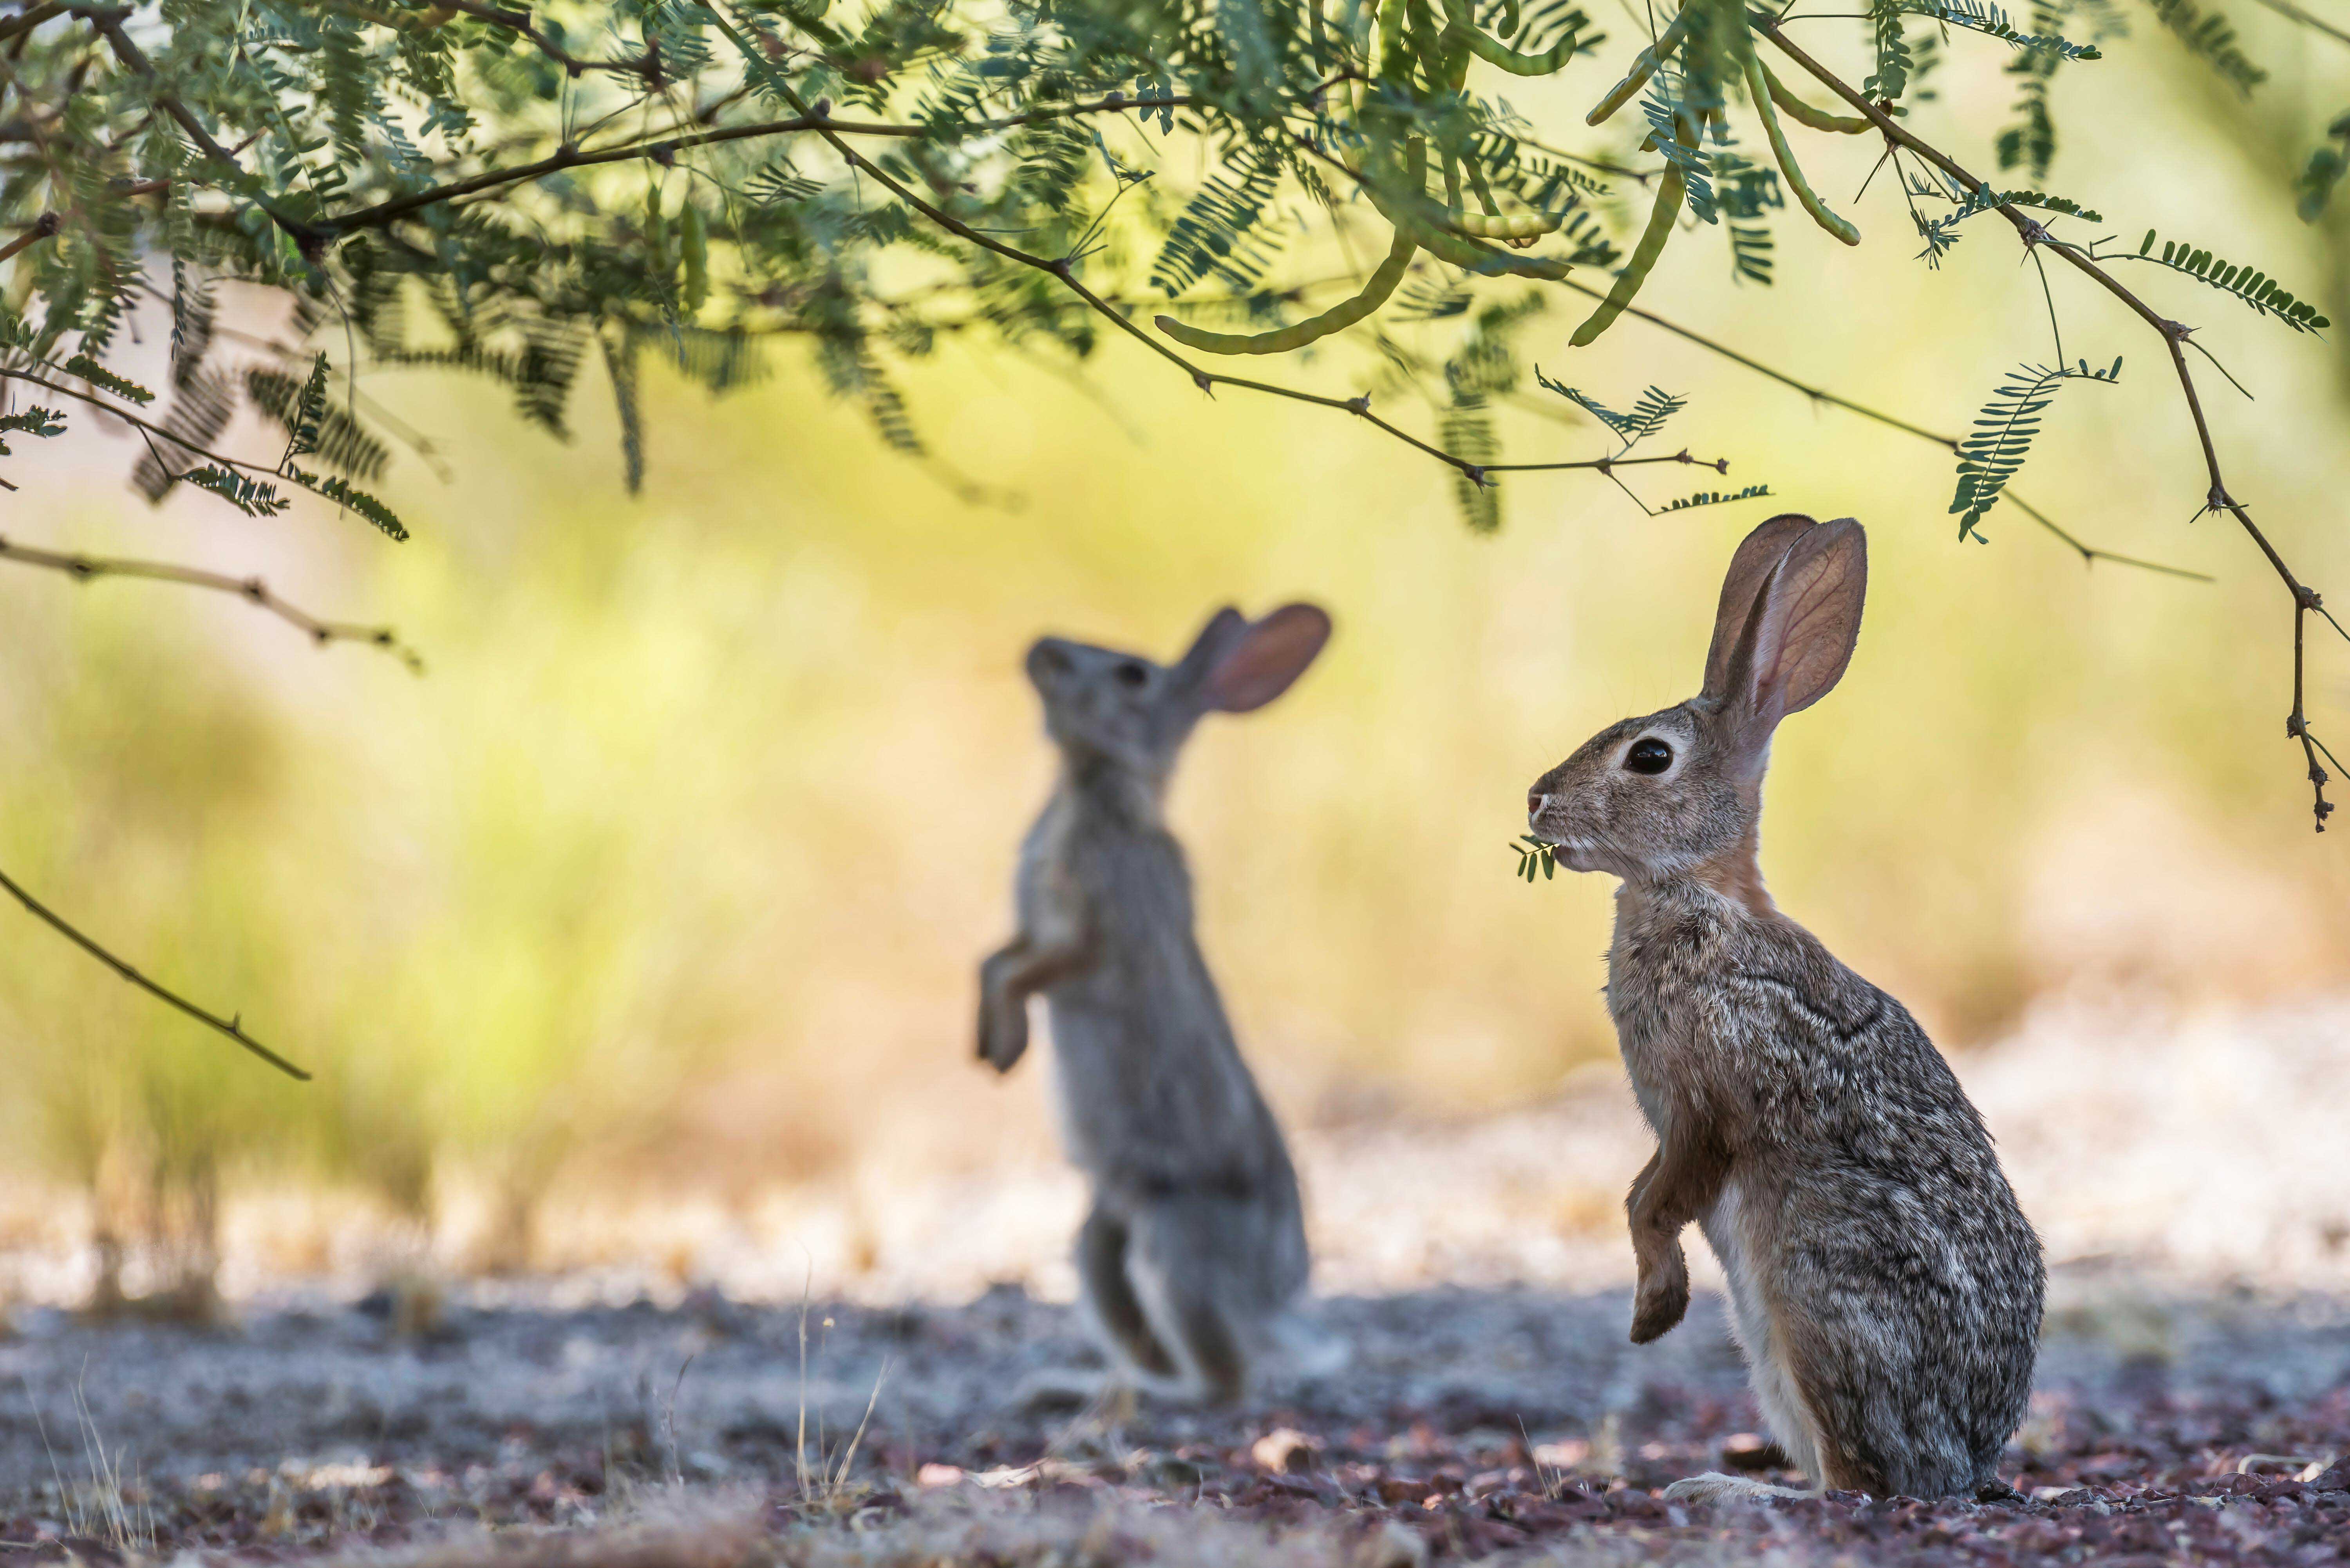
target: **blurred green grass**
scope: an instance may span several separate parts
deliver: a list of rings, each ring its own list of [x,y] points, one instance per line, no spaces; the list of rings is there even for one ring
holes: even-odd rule
[[[440,442],[454,481],[404,464],[389,489],[420,536],[395,548],[330,515],[250,523],[184,496],[150,515],[118,489],[121,447],[96,441],[34,472],[10,525],[45,542],[257,568],[306,607],[392,621],[432,662],[421,682],[360,649],[320,652],[236,605],[140,586],[0,576],[0,716],[17,742],[0,788],[0,863],[102,938],[320,1072],[309,1088],[279,1082],[21,921],[0,950],[5,1166],[92,1190],[123,1235],[184,1233],[216,1182],[346,1189],[422,1221],[461,1188],[486,1200],[477,1262],[527,1262],[534,1210],[551,1190],[758,1189],[884,1159],[951,1161],[1048,1142],[1039,1078],[997,1086],[968,1061],[972,964],[1006,930],[1014,848],[1052,774],[1018,655],[1045,628],[1169,655],[1216,603],[1320,599],[1340,628],[1320,668],[1276,709],[1202,727],[1175,789],[1210,950],[1251,1054],[1291,1116],[1474,1111],[1529,1097],[1613,1047],[1598,993],[1611,888],[1586,878],[1526,887],[1509,877],[1524,784],[1598,726],[1692,689],[1719,569],[1738,535],[1774,509],[1859,516],[1872,531],[1874,598],[1851,677],[1781,737],[1763,858],[1780,901],[1958,1048],[2005,1030],[2040,996],[2106,988],[2179,1000],[2339,989],[2350,937],[2343,832],[2313,838],[2297,756],[2286,742],[2283,595],[2228,524],[2189,521],[2203,488],[2192,443],[2150,344],[2103,300],[2064,296],[2068,349],[2132,358],[2122,387],[2069,389],[2019,488],[2092,542],[2217,574],[2209,587],[2080,561],[2005,508],[1986,547],[1953,542],[1948,455],[1771,386],[1631,321],[1570,362],[1562,301],[1547,369],[1619,404],[1653,381],[1692,399],[1670,435],[1776,499],[1655,518],[1591,475],[1514,477],[1500,537],[1466,535],[1438,469],[1346,420],[1228,390],[1211,402],[1114,344],[1085,392],[1033,365],[950,349],[910,385],[941,463],[1022,504],[973,506],[816,393],[787,348],[768,385],[719,404],[654,386],[649,492],[626,497],[608,408],[590,389],[568,450],[521,428],[479,387],[385,374],[370,387]],[[1648,298],[1762,358],[1929,424],[1960,429],[2007,365],[2048,352],[2039,290],[1987,228],[1939,274],[1910,263],[1900,210],[1879,196],[1859,210],[1875,244],[1851,254],[1783,223],[1779,290],[1734,289],[1709,234],[1675,246]],[[2339,355],[2183,283],[2163,290],[2263,401],[2208,396],[2235,483],[2307,579],[2350,593]],[[2337,276],[2341,253],[2253,187],[2242,127],[2166,124],[2157,148],[2087,72],[2072,83],[2066,173],[2110,213],[2229,230],[2288,283]],[[2322,732],[2350,737],[2350,659],[2321,649],[2311,699]],[[1601,454],[1596,431],[1513,424],[1513,459]],[[1654,505],[1715,475],[1651,468],[1629,480]],[[1945,83],[1969,114],[2007,88],[1986,64]],[[1822,154],[1824,189],[1857,186],[1868,150]],[[1281,374],[1335,384],[1361,364],[1340,353]]]

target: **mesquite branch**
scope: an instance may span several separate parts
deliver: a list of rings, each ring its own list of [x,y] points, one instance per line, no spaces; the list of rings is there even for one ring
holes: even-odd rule
[[[224,1034],[257,1057],[299,1081],[309,1082],[311,1075],[257,1042],[243,1029],[240,1014],[223,1018],[152,980],[40,902],[5,873],[0,871],[0,888],[16,899],[26,909],[125,980],[186,1015]]]
[[[0,536],[0,559],[60,572],[82,583],[109,576],[168,582],[234,596],[294,626],[320,646],[348,641],[382,649],[419,676],[424,672],[423,659],[416,650],[401,641],[391,628],[320,618],[279,597],[258,576],[240,578],[172,563],[55,552],[28,545]]]
[[[2077,247],[2053,238],[2043,224],[2010,202],[1991,206],[2010,222],[2027,248],[2044,246],[2125,305],[2162,339],[2175,371],[2201,452],[2208,483],[2204,511],[2229,513],[2261,552],[2288,592],[2293,609],[2292,705],[2285,722],[2286,735],[2301,743],[2313,789],[2315,828],[2321,833],[2334,807],[2324,795],[2328,775],[2317,759],[2322,746],[2309,726],[2305,701],[2304,626],[2311,612],[2323,613],[2321,597],[2297,577],[2244,506],[2232,496],[2224,483],[2213,439],[2183,348],[2191,328],[2166,318]],[[1980,199],[1989,199],[1991,189],[1939,150],[1926,143],[1785,36],[1774,23],[1758,18],[1754,28],[1823,85],[1866,117],[1887,140],[1924,159]]]

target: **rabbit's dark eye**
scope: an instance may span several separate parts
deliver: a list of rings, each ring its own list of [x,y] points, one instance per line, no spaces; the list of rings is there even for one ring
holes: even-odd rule
[[[1651,737],[1639,740],[1628,750],[1624,762],[1625,768],[1638,774],[1648,775],[1660,774],[1671,766],[1674,757],[1673,750],[1662,741]]]
[[[1139,689],[1147,682],[1149,672],[1145,666],[1137,661],[1128,660],[1120,663],[1114,668],[1113,674],[1117,680],[1127,687]]]

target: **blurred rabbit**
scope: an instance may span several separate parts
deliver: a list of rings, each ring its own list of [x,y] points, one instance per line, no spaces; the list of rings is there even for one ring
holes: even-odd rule
[[[1627,1199],[1639,1277],[1630,1338],[1647,1344],[1679,1323],[1690,1295],[1679,1231],[1695,1220],[1724,1267],[1737,1335],[1762,1408],[1782,1445],[1814,1487],[1913,1496],[2005,1495],[1994,1465],[2027,1410],[2045,1283],[2040,1244],[2005,1180],[1981,1118],[1929,1040],[1900,1003],[1847,969],[1772,903],[1756,863],[1761,792],[1774,727],[1831,690],[1851,659],[1861,618],[1867,565],[1860,525],[1783,514],[1761,524],[1738,547],[1723,587],[1701,694],[1675,707],[1607,728],[1531,788],[1530,826],[1571,868],[1621,877],[1607,993],[1633,1089],[1660,1146]],[[1667,1495],[1700,1499],[1786,1492],[1755,1481],[1710,1474],[1675,1483]]]
[[[1037,641],[1025,660],[1063,763],[1055,792],[1024,843],[1016,887],[1019,935],[982,964],[978,1054],[1003,1073],[1013,1069],[1028,1044],[1027,999],[1045,992],[1052,1022],[1060,1116],[1070,1155],[1093,1183],[1093,1207],[1076,1239],[1076,1260],[1087,1315],[1124,1371],[1146,1387],[1217,1405],[1240,1399],[1268,1353],[1300,1348],[1300,1331],[1289,1311],[1307,1282],[1308,1257],[1296,1179],[1279,1129],[1237,1048],[1216,988],[1195,940],[1191,888],[1182,852],[1162,820],[1163,794],[1180,749],[1202,713],[1252,711],[1281,695],[1317,656],[1331,630],[1324,610],[1293,603],[1253,623],[1222,607],[1175,665],[1057,639]]]

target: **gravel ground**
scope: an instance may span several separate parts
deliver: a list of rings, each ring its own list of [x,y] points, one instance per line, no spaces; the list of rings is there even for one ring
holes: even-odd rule
[[[262,1558],[411,1542],[457,1522],[607,1529],[669,1499],[716,1492],[754,1499],[781,1542],[806,1542],[811,1520],[884,1543],[894,1527],[932,1532],[941,1509],[1013,1509],[1039,1562],[1076,1551],[1049,1524],[1076,1509],[1123,1545],[1112,1557],[1169,1554],[1099,1522],[1180,1504],[1213,1511],[1215,1525],[1334,1529],[1380,1563],[1546,1552],[1749,1554],[1862,1553],[1865,1562],[2189,1561],[2350,1563],[2350,1298],[2173,1288],[2119,1270],[2074,1266],[2058,1272],[2034,1411],[2008,1460],[2024,1501],[1991,1506],[1827,1499],[1691,1515],[1655,1495],[1671,1479],[1725,1465],[1772,1473],[1718,1300],[1700,1299],[1684,1327],[1650,1348],[1626,1344],[1628,1296],[1534,1289],[1438,1290],[1325,1301],[1322,1318],[1354,1347],[1342,1375],[1280,1387],[1243,1413],[1025,1409],[1019,1390],[1032,1372],[1081,1362],[1086,1349],[1068,1309],[1003,1286],[959,1306],[751,1306],[706,1292],[679,1305],[560,1306],[551,1288],[461,1292],[429,1335],[395,1333],[393,1302],[283,1294],[251,1304],[234,1330],[83,1323],[53,1308],[28,1313],[0,1353],[0,1543],[44,1558],[213,1550]]]

